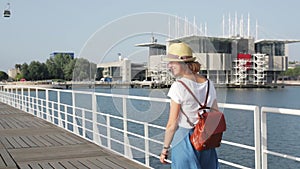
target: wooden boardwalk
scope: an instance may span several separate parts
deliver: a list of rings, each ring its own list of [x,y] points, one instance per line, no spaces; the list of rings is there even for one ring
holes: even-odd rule
[[[146,167],[133,162],[121,156],[100,147],[94,144],[43,120],[9,106],[0,102],[0,169],[14,169],[18,168],[25,169],[65,169],[74,168],[83,169],[87,168],[96,169],[100,168],[107,169],[141,169]]]

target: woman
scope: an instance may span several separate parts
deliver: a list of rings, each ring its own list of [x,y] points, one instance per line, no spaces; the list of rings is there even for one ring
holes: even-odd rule
[[[172,161],[171,168],[182,169],[214,169],[219,168],[218,160],[216,152],[214,148],[206,150],[200,151],[195,150],[191,144],[188,136],[193,133],[193,128],[187,121],[187,119],[180,109],[187,115],[192,123],[196,124],[198,117],[197,112],[199,105],[192,96],[182,84],[176,81],[172,85],[167,95],[171,98],[169,117],[165,132],[164,145],[160,157],[161,163],[166,164],[171,143],[172,142],[172,155],[171,159]],[[195,57],[192,56],[192,51],[190,47],[184,43],[174,43],[169,46],[167,55],[164,61],[168,61],[168,68],[176,78],[184,82],[198,98],[197,99],[202,103],[204,103],[208,84],[208,80],[204,77],[198,74],[201,64],[195,61]],[[216,98],[216,92],[212,82],[210,83],[210,87],[207,106],[212,108],[218,110]]]

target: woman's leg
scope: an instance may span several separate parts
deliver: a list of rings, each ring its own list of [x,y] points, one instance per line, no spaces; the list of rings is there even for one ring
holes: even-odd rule
[[[217,154],[215,148],[210,149],[201,151],[196,151],[197,157],[199,161],[202,168],[205,169],[218,169],[219,167],[218,159]]]
[[[172,161],[171,168],[174,169],[201,169],[200,163],[191,144],[189,139],[189,135],[186,135],[184,139],[176,145],[177,146],[172,147],[172,155],[171,159]]]

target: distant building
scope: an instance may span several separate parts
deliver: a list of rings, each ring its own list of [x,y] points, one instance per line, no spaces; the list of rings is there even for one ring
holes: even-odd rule
[[[214,81],[218,84],[247,86],[252,85],[262,85],[271,84],[274,80],[276,82],[279,74],[283,71],[287,70],[288,64],[288,59],[286,45],[288,43],[300,42],[299,40],[264,40],[264,39],[255,41],[254,38],[230,37],[225,37],[190,36],[170,40],[168,44],[180,41],[187,43],[192,47],[194,53],[193,54],[202,65],[202,73]]]
[[[118,61],[114,62],[105,63],[97,64],[97,68],[99,73],[101,74],[97,75],[104,79],[106,78],[110,78],[113,81],[126,82],[130,82],[134,80],[138,80],[141,81],[145,79],[145,74],[146,68],[144,64],[136,63],[131,63],[131,61],[126,58],[122,59],[121,56]]]
[[[264,39],[255,41],[254,38],[230,37],[225,37],[191,36],[190,36],[169,40],[168,44],[180,41],[187,43],[192,47],[194,53],[193,54],[202,65],[201,73],[214,81],[218,84],[247,86],[256,85],[260,86],[270,84],[275,81],[276,82],[279,74],[283,71],[287,70],[288,64],[288,59],[286,47],[288,43],[300,42],[299,40],[264,40]]]
[[[16,68],[18,69],[14,68],[13,69],[9,69],[8,71],[8,75],[10,79],[11,78],[15,79],[17,75],[18,74],[22,73],[20,71],[20,69]]]
[[[69,55],[73,60],[74,58],[74,52],[52,52],[50,55],[50,57],[55,57],[55,56],[60,54],[66,56],[64,55]]]
[[[146,74],[147,80],[161,83],[170,84],[172,81],[172,77],[169,75],[167,67],[166,62],[163,62],[163,58],[165,57],[166,53],[166,45],[162,44],[158,44],[155,39],[155,41],[154,41],[150,43],[144,43],[135,45],[135,46],[140,47],[148,47],[149,49],[149,53],[147,65],[147,69]]]
[[[288,69],[292,69],[300,67],[300,62],[299,61],[295,62],[297,61],[290,63],[288,65]]]
[[[162,61],[166,54],[170,44],[178,42],[185,42],[192,48],[193,54],[201,64],[201,71],[200,73],[206,76],[220,86],[265,86],[277,81],[279,74],[288,69],[288,60],[286,44],[300,42],[300,40],[266,40],[264,39],[255,41],[251,36],[246,38],[237,36],[226,37],[197,36],[193,35],[191,36],[186,36],[168,40],[166,45],[156,43],[156,42],[135,45],[139,47],[149,47],[147,78],[152,81],[159,81],[162,83],[169,84],[173,79],[167,70],[166,63]]]

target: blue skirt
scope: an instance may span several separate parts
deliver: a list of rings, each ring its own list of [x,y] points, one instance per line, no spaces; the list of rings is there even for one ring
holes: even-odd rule
[[[172,142],[171,157],[172,162],[171,167],[173,169],[218,169],[219,167],[218,159],[216,151],[214,148],[206,150],[200,151],[195,150],[191,144],[189,138],[191,133],[192,134],[193,133],[193,129],[178,128],[175,134]]]

